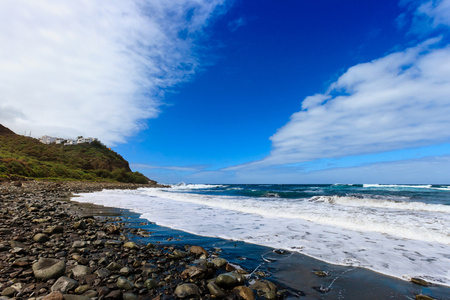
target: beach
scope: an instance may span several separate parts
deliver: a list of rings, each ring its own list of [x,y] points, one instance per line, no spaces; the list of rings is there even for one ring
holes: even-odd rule
[[[0,233],[2,238],[0,250],[1,265],[0,276],[0,288],[3,297],[30,298],[42,299],[50,294],[67,299],[136,299],[169,299],[174,297],[183,298],[210,298],[251,299],[252,295],[260,299],[286,298],[291,299],[427,299],[423,294],[437,299],[449,299],[450,288],[421,281],[414,283],[383,275],[363,268],[333,265],[302,254],[234,240],[196,235],[155,224],[152,220],[130,210],[77,202],[81,197],[70,197],[74,194],[97,192],[104,189],[113,189],[111,193],[144,187],[139,185],[95,183],[51,183],[30,181],[19,184],[5,183],[1,184],[2,218]],[[56,277],[46,280],[36,278],[32,268],[42,257],[65,262],[65,270]],[[228,280],[237,281],[229,285],[217,280],[220,274],[228,274],[234,271]],[[69,287],[62,288],[54,287],[61,277],[67,277]],[[188,284],[191,290],[183,293],[176,288]]]

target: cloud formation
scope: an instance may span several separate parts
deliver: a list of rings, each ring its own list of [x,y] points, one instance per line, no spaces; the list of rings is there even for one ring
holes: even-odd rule
[[[220,13],[221,6],[225,0],[159,0],[145,1],[141,0],[127,1],[26,1],[4,0],[0,5],[0,122],[19,133],[32,130],[34,137],[45,134],[71,137],[79,135],[94,136],[109,144],[124,142],[126,137],[134,134],[145,126],[143,120],[157,117],[164,92],[193,75],[200,64],[200,60],[196,51],[196,39],[202,34],[202,30],[216,13]]]
[[[450,117],[450,46],[444,43],[442,38],[433,38],[411,48],[391,54],[367,63],[363,63],[352,67],[335,82],[331,84],[325,93],[313,95],[303,100],[301,111],[293,114],[288,123],[277,131],[270,139],[272,143],[272,150],[269,156],[261,160],[242,165],[229,167],[223,170],[238,170],[244,168],[256,168],[267,166],[292,164],[321,159],[345,157],[368,154],[447,143],[450,141]],[[450,0],[437,1],[415,2],[413,26],[417,27],[419,15],[422,23],[426,19],[428,24],[433,27],[450,25]],[[412,1],[403,1],[404,6]]]

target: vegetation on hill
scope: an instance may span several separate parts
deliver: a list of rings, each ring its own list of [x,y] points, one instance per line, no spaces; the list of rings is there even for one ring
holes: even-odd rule
[[[76,145],[64,146],[61,144],[52,144],[46,145],[33,138],[19,135],[16,134],[4,126],[0,125],[0,177],[20,177],[54,179],[97,180],[103,180],[123,182],[142,183],[148,183],[149,179],[139,172],[132,172],[127,161],[121,156],[97,141],[90,143]]]

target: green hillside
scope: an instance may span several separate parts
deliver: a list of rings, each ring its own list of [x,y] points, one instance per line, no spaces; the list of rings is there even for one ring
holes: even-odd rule
[[[88,180],[93,181],[103,180],[124,182],[143,183],[148,183],[149,179],[139,172],[132,172],[127,161],[121,156],[108,148],[99,142],[95,142],[76,145],[66,146],[54,144],[46,145],[33,138],[19,135],[16,134],[4,126],[0,125],[0,177],[7,178],[27,177],[27,178]]]

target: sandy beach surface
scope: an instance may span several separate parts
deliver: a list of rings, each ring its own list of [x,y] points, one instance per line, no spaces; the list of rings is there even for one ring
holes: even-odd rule
[[[221,299],[374,299],[450,299],[450,288],[420,282],[412,283],[382,275],[365,269],[331,265],[300,254],[234,241],[198,236],[156,225],[149,220],[141,219],[139,214],[120,209],[77,203],[73,194],[99,191],[103,189],[134,189],[144,186],[130,184],[106,183],[66,182],[62,183],[27,181],[22,183],[8,182],[0,183],[0,283],[1,299],[172,299],[176,298]]]

